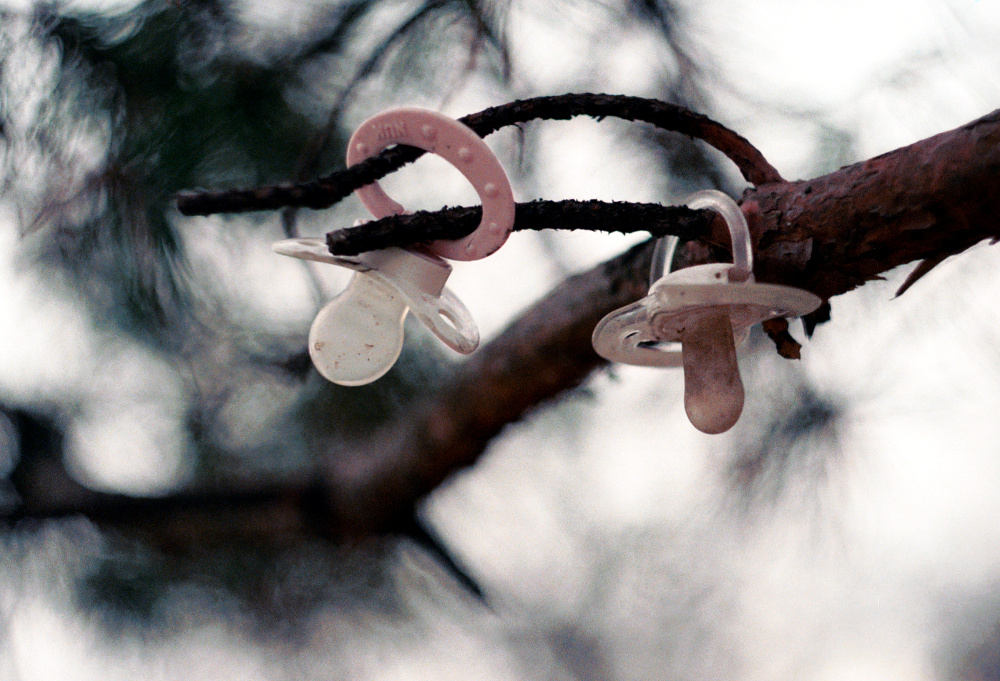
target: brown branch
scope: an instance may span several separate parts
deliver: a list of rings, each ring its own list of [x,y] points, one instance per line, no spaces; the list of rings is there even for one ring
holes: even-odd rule
[[[746,191],[743,201],[756,247],[758,279],[800,286],[826,298],[842,294],[896,266],[942,253],[956,253],[984,239],[1000,236],[1000,115],[1000,110],[968,125],[809,181],[775,184]],[[389,425],[343,457],[333,458],[327,486],[340,528],[364,534],[390,526],[455,471],[474,464],[493,437],[539,404],[579,385],[602,362],[592,350],[589,337],[596,323],[605,313],[646,293],[650,250],[646,244],[584,274],[570,278],[515,321],[505,332],[477,353],[440,391],[398,422]],[[726,240],[725,226],[714,221],[715,239]]]
[[[754,236],[758,279],[803,287],[824,298],[844,293],[902,264],[959,253],[984,239],[1000,237],[1000,109],[966,125],[814,179],[747,189],[742,204]]]
[[[420,500],[454,472],[475,463],[493,437],[539,405],[577,386],[603,364],[590,347],[590,333],[600,316],[645,294],[650,254],[649,244],[637,247],[589,271],[566,280],[471,357],[436,393],[349,450],[330,454],[322,485],[325,502],[314,506],[332,535],[361,535],[386,531],[400,526]],[[757,279],[800,286],[825,298],[844,293],[901,264],[960,252],[979,241],[1000,236],[1000,115],[998,111],[965,126],[812,180],[767,185],[747,190],[741,203],[749,220],[756,251]],[[286,495],[301,517],[317,517],[306,508],[308,494]],[[725,227],[717,220],[710,224],[710,239],[726,242]],[[686,252],[692,258],[705,248],[693,241]]]
[[[504,127],[537,119],[566,120],[578,116],[588,116],[600,119],[611,117],[646,123],[702,140],[719,150],[734,162],[748,181],[757,185],[782,181],[781,176],[746,139],[711,119],[679,106],[655,100],[617,95],[583,93],[528,99],[491,108],[458,119],[484,137]],[[177,195],[177,208],[183,215],[204,215],[266,210],[288,207],[328,208],[354,191],[419,158],[425,152],[412,147],[400,145],[337,173],[305,183],[246,189],[215,191],[185,191]]]

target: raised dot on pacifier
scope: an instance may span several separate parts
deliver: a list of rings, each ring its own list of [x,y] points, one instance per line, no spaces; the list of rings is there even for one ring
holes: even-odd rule
[[[814,311],[822,303],[818,297],[804,290],[786,286],[756,283],[753,277],[752,249],[746,220],[737,204],[720,191],[708,190],[692,195],[686,202],[690,208],[710,208],[720,213],[728,224],[733,244],[734,263],[695,266],[664,274],[653,283],[646,298],[603,317],[595,329],[592,338],[595,351],[605,359],[633,365],[684,368],[685,410],[692,424],[704,433],[715,434],[727,431],[738,421],[744,405],[744,390],[738,367],[736,345],[746,339],[750,326],[775,317],[796,317]],[[653,261],[654,274],[669,268],[669,248],[657,248],[665,262]],[[680,351],[665,345],[680,343]]]

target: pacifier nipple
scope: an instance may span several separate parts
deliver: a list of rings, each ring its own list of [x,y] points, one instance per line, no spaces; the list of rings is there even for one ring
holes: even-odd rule
[[[310,330],[308,344],[309,354],[318,372],[331,382],[346,386],[364,385],[381,377],[393,366],[401,352],[404,337],[403,326],[408,309],[401,296],[390,287],[369,275],[359,272],[354,274],[347,288],[318,312]]]
[[[693,323],[682,337],[682,362],[684,377],[684,398],[685,410],[691,423],[699,430],[708,434],[718,434],[728,430],[739,420],[744,404],[744,390],[738,367],[733,331],[728,314],[722,312],[702,316]]]
[[[400,355],[404,334],[403,325],[407,313],[411,312],[433,333],[450,348],[465,355],[473,352],[479,344],[479,332],[469,311],[445,285],[452,268],[447,262],[436,256],[394,247],[353,256],[333,256],[322,238],[297,238],[274,243],[272,249],[283,255],[346,267],[355,271],[346,289],[321,309],[311,326],[308,343],[309,353],[318,371],[330,381],[347,386],[363,385],[377,379],[386,373]]]

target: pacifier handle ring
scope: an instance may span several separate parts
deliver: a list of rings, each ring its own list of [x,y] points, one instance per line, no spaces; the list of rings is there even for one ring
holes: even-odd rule
[[[417,304],[411,300],[411,312],[433,333],[444,343],[455,351],[464,354],[470,354],[478,347],[480,340],[479,332],[470,312],[462,302],[450,289],[445,288],[435,302]]]
[[[673,260],[679,240],[677,236],[665,236],[658,239],[655,244],[652,259],[649,282],[650,287],[670,272],[670,266]]]
[[[753,261],[752,246],[747,221],[741,209],[730,197],[721,191],[710,189],[697,192],[687,197],[684,203],[692,209],[712,209],[721,215],[727,224],[731,236],[733,260],[733,266],[729,273],[729,280],[736,282],[746,281],[751,278],[753,271]]]
[[[479,135],[462,123],[432,110],[412,107],[403,107],[382,112],[366,120],[355,131],[348,144],[346,165],[351,166],[394,144],[406,144],[437,154],[455,166],[470,182],[476,190],[482,203],[482,220],[474,232],[458,240],[438,240],[427,245],[425,250],[436,255],[454,260],[469,261],[489,256],[504,244],[513,227],[515,204],[509,180],[499,161]],[[355,190],[362,202],[377,219],[406,212],[404,207],[389,197],[377,181]]]

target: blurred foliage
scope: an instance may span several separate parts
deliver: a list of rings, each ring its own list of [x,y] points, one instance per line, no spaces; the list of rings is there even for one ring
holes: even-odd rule
[[[88,156],[83,179],[64,191],[55,178],[48,182],[32,226],[46,238],[41,260],[72,273],[74,286],[85,295],[101,328],[116,328],[133,341],[148,344],[185,367],[187,398],[185,428],[192,438],[193,482],[220,482],[233,473],[242,478],[296,477],[351,438],[364,437],[442,380],[450,370],[444,353],[411,323],[406,348],[394,370],[370,387],[346,388],[321,380],[302,355],[287,356],[288,341],[242,340],[235,319],[198,299],[199,273],[189,271],[178,231],[184,224],[170,206],[177,190],[201,186],[248,186],[286,181],[340,166],[346,134],[341,124],[359,94],[392,101],[398,91],[459,87],[476,74],[509,86],[511,61],[506,29],[509,3],[472,0],[425,0],[413,4],[356,0],[312,6],[308,21],[290,16],[287,23],[264,31],[236,5],[214,0],[147,0],[128,10],[112,12],[51,5],[35,10],[28,37],[54,54],[59,67],[52,89],[40,91],[45,114],[21,130],[3,108],[5,130],[24,139],[21,149],[59,160],[50,164],[69,174],[81,160],[61,154],[70,139],[87,138],[101,157]],[[675,13],[672,4],[645,2],[623,9],[665,36],[678,64],[690,64],[673,32]],[[665,174],[700,177],[713,172],[712,161],[672,139],[653,143],[664,152]],[[133,566],[118,575],[112,570],[93,584],[108,585],[109,598],[150,605],[135,589],[144,580],[130,577]],[[22,443],[16,481],[22,490],[37,482],[38,462],[62,454],[46,450],[45,456]],[[271,411],[259,437],[248,437],[233,415],[243,403]],[[278,386],[272,393],[285,400],[272,405],[241,399],[254,384]],[[71,417],[57,409],[29,417],[52,423],[55,438]],[[604,21],[619,21],[618,12],[610,9]],[[692,73],[666,74],[665,83]]]
[[[74,592],[77,607],[103,621],[109,632],[127,633],[136,628],[172,635],[191,624],[184,603],[198,600],[199,610],[229,611],[243,618],[260,634],[293,638],[302,634],[302,626],[317,610],[328,607],[363,610],[386,619],[405,618],[405,608],[399,597],[394,568],[397,557],[396,541],[391,538],[373,539],[355,546],[335,546],[319,540],[308,540],[289,546],[224,546],[190,555],[167,555],[111,535],[113,548],[98,556],[79,574]]]
[[[315,463],[298,455],[302,450],[325,451],[329,439],[363,435],[395,413],[440,376],[441,354],[433,343],[409,344],[395,370],[373,386],[350,390],[321,381],[305,363],[282,354],[290,343],[256,338],[246,348],[226,311],[196,308],[202,274],[189,271],[177,231],[185,225],[171,210],[176,191],[197,186],[247,186],[291,180],[306,168],[331,169],[342,164],[344,105],[372,74],[388,71],[393,87],[441,76],[437,54],[457,45],[478,55],[487,46],[500,56],[488,63],[504,63],[502,39],[495,28],[494,7],[466,1],[430,0],[409,9],[368,0],[317,6],[309,22],[290,21],[283,33],[264,34],[233,5],[207,0],[180,2],[149,0],[120,14],[49,7],[38,11],[32,38],[58,48],[59,78],[46,106],[61,107],[36,124],[49,141],[52,155],[72,137],[106,129],[105,157],[91,160],[92,169],[71,200],[88,210],[71,210],[68,201],[46,198],[34,225],[46,236],[54,236],[42,258],[71,272],[75,288],[85,293],[100,321],[188,362],[196,383],[188,425],[198,448],[197,478],[215,479],[233,467],[245,473],[248,460],[259,463],[259,473],[286,471]],[[233,447],[220,436],[220,416],[231,399],[253,382],[300,380],[312,376],[270,437],[249,452]],[[435,32],[449,33],[449,40],[433,42]],[[222,355],[232,366],[217,366]]]
[[[816,169],[816,175],[832,172],[857,160],[858,156],[856,145],[857,141],[855,133],[829,124],[819,123],[817,133],[817,148],[815,156],[820,162]]]
[[[251,186],[285,181],[341,165],[344,138],[339,126],[344,104],[389,55],[395,55],[393,87],[442,77],[441,65],[436,62],[433,36],[465,24],[467,48],[477,54],[485,44],[492,46],[504,72],[505,50],[486,9],[475,2],[432,0],[421,5],[364,54],[372,24],[392,18],[382,3],[354,1],[326,7],[308,28],[281,40],[256,44],[252,39],[255,27],[240,22],[234,8],[214,0],[183,1],[150,0],[118,16],[95,12],[64,14],[49,8],[39,26],[60,45],[64,73],[60,96],[77,101],[81,110],[108,114],[111,124],[111,141],[104,167],[85,189],[98,196],[104,209],[91,217],[72,244],[63,239],[64,258],[80,276],[80,286],[96,297],[114,293],[114,308],[126,328],[165,331],[184,314],[183,259],[171,219],[171,201],[177,190],[200,186]],[[87,279],[103,272],[106,285],[98,288]],[[442,41],[442,50],[454,41]]]
[[[728,480],[729,502],[741,519],[765,523],[785,512],[823,522],[823,518],[836,518],[837,493],[840,488],[842,470],[851,458],[845,444],[853,398],[825,390],[805,374],[798,363],[775,360],[770,340],[758,331],[753,336],[752,344],[757,350],[744,370],[748,388],[747,416],[737,431],[740,440],[734,445],[725,473]]]
[[[298,59],[271,64],[260,63],[228,42],[233,22],[216,3],[164,3],[153,0],[130,13],[131,30],[110,31],[102,15],[60,18],[51,32],[63,42],[66,60],[80,59],[112,82],[119,128],[113,162],[144,180],[153,206],[161,212],[178,189],[205,184],[256,184],[287,179],[303,146],[314,131],[314,125],[290,105],[285,90],[296,84]]]
[[[130,619],[146,622],[150,620],[168,584],[168,578],[164,571],[162,561],[158,560],[142,547],[132,547],[131,550],[106,554],[98,559],[92,569],[80,578],[76,596],[81,607],[85,610],[101,609],[109,620]],[[121,621],[109,622],[111,631],[121,630]]]
[[[123,16],[109,18],[98,14],[54,18],[49,31],[61,42],[64,65],[79,76],[75,94],[104,93],[113,123],[111,148],[99,183],[108,210],[96,218],[78,247],[85,252],[100,244],[109,249],[104,274],[121,296],[115,309],[127,312],[124,321],[163,329],[177,323],[185,301],[176,274],[181,263],[177,239],[169,218],[172,196],[182,188],[204,184],[252,184],[279,180],[292,174],[299,153],[315,129],[304,115],[292,108],[284,95],[287,85],[294,80],[294,70],[287,67],[267,68],[228,46],[225,38],[233,23],[216,4],[148,2]],[[78,271],[83,279],[94,275],[94,259],[88,259]]]
[[[844,408],[826,396],[819,394],[813,386],[804,383],[797,386],[783,410],[779,408],[766,415],[766,420],[761,426],[757,441],[746,449],[733,465],[734,490],[745,497],[746,509],[758,509],[777,504],[789,491],[799,493],[810,488],[821,489],[827,483],[829,475],[828,467],[835,463],[835,454],[840,450],[837,427]]]

